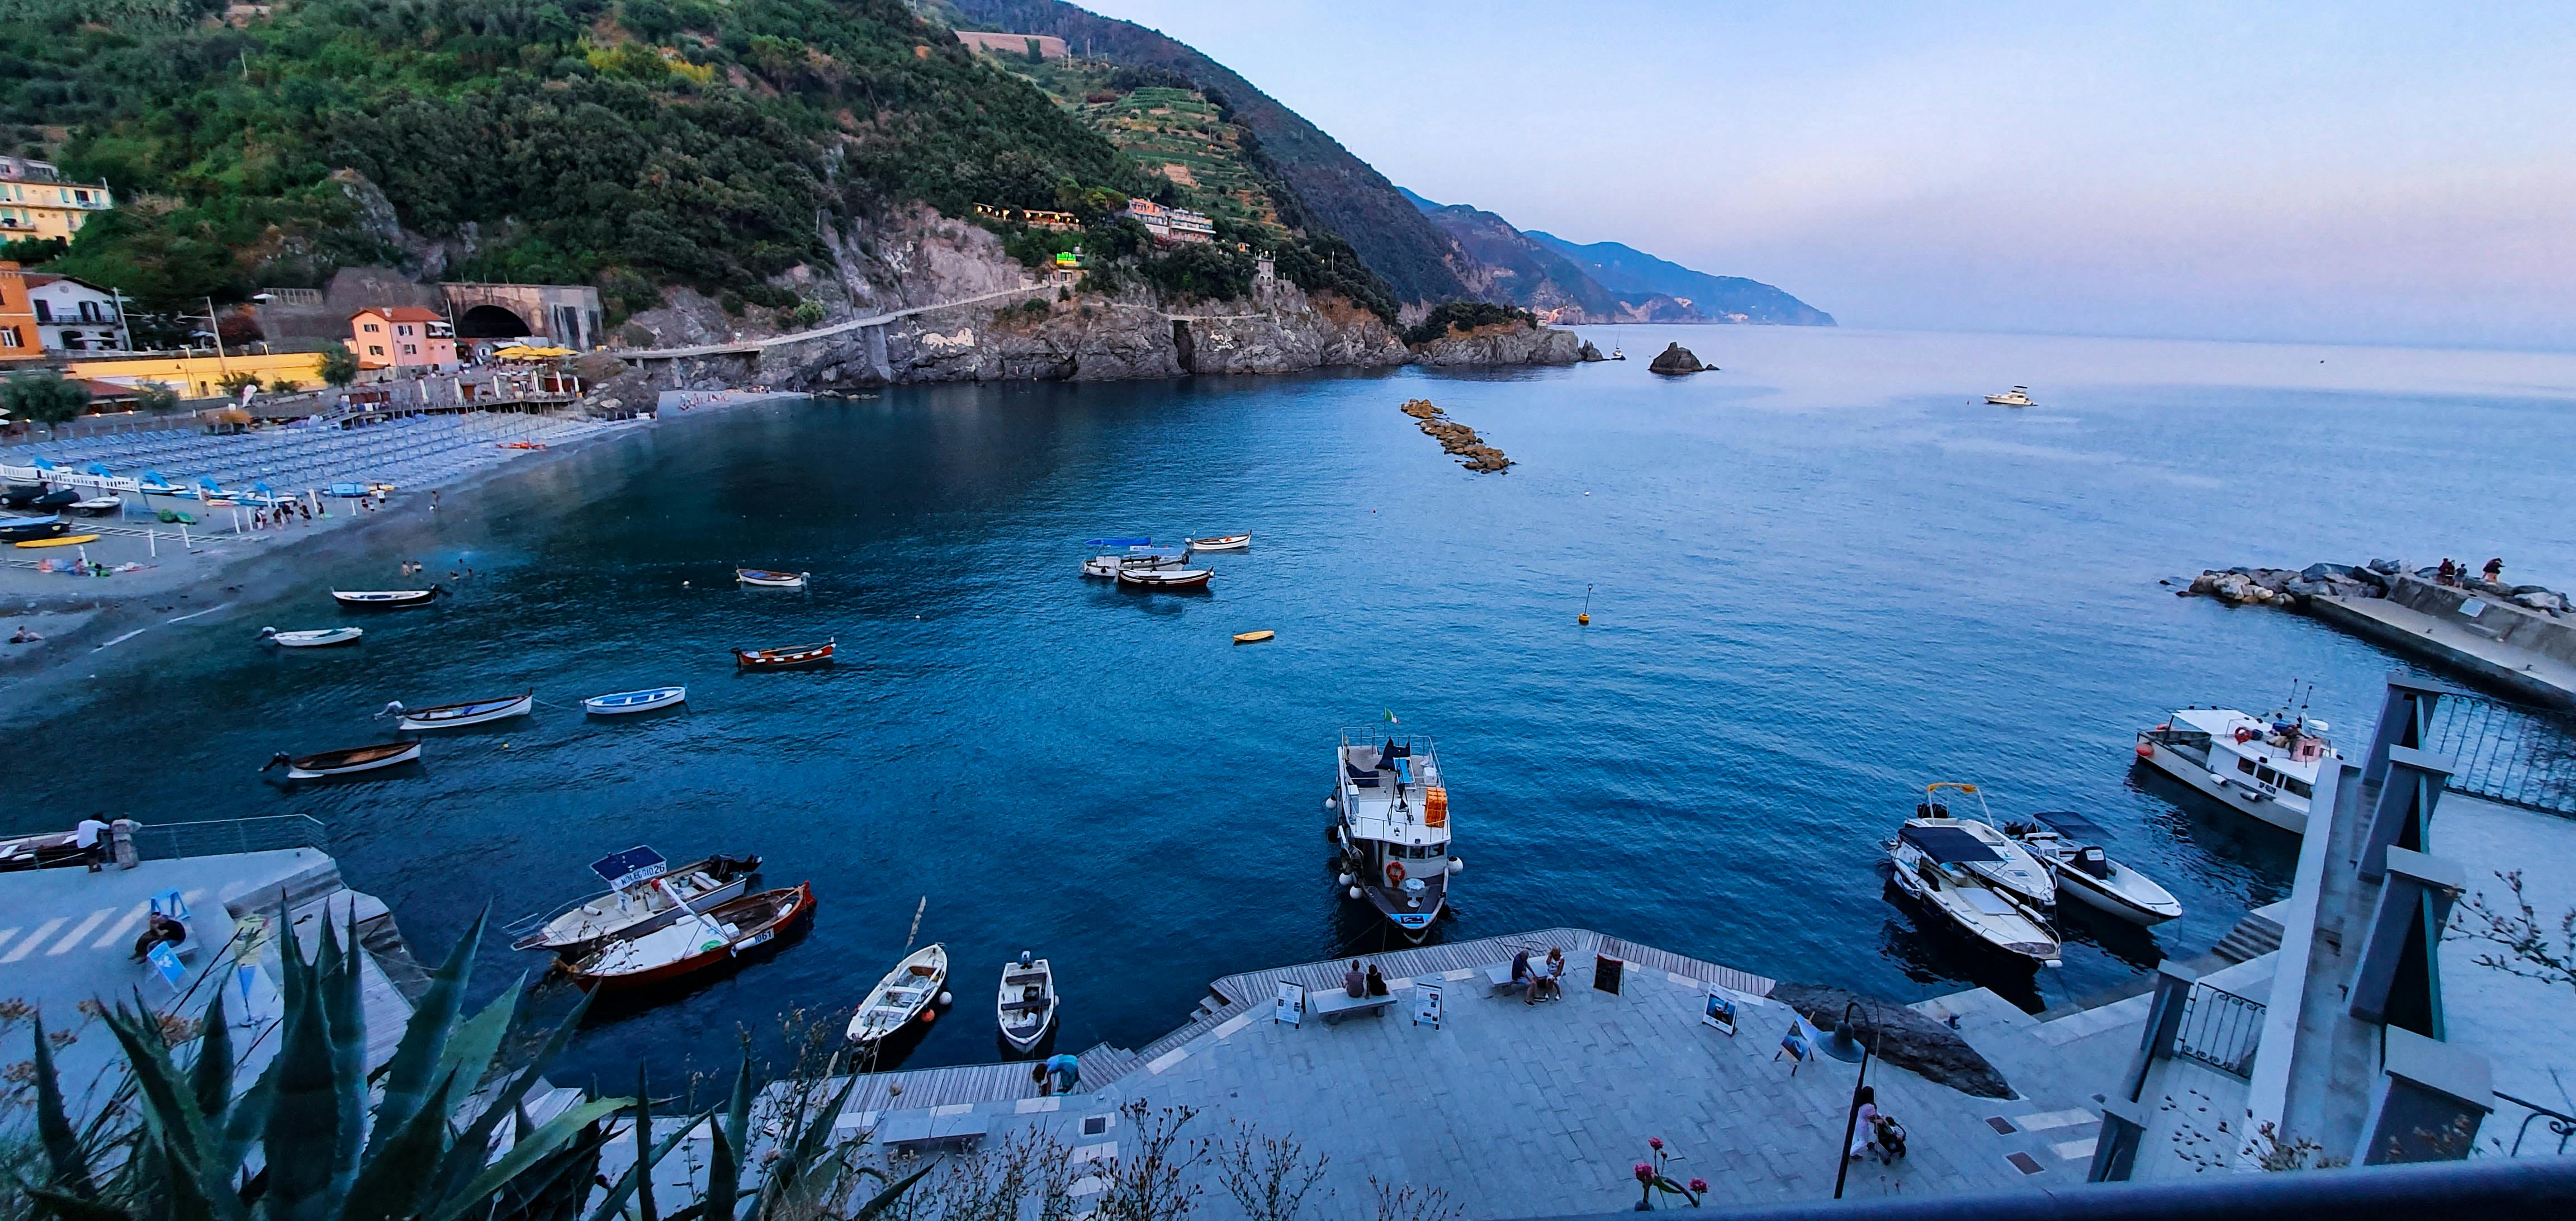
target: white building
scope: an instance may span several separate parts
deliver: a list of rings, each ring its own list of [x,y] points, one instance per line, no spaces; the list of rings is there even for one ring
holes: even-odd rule
[[[1139,221],[1155,241],[1168,242],[1178,241],[1205,243],[1213,240],[1214,230],[1212,220],[1206,215],[1188,209],[1168,208],[1146,199],[1131,198],[1124,214]]]
[[[67,276],[31,272],[23,276],[44,351],[131,350],[131,340],[115,293]]]

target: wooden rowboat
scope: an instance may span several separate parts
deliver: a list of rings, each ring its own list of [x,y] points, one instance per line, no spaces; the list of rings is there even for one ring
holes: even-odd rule
[[[609,694],[583,699],[584,712],[595,715],[620,715],[648,711],[678,705],[686,700],[687,690],[686,686],[669,686]]]
[[[1247,533],[1189,540],[1191,550],[1210,551],[1242,550],[1248,548],[1251,536]]]
[[[836,650],[836,637],[823,643],[762,649],[734,649],[738,669],[777,670],[831,664]]]
[[[429,588],[420,590],[372,591],[349,591],[331,590],[332,597],[342,605],[357,608],[388,608],[428,605],[444,590],[442,586],[434,584]]]
[[[294,648],[326,647],[357,642],[363,636],[363,628],[344,626],[335,628],[280,632],[272,627],[263,627],[259,637],[283,647]]]
[[[1270,640],[1275,636],[1275,632],[1266,629],[1234,634],[1232,638],[1235,644],[1245,644],[1256,643]]]
[[[1177,589],[1205,587],[1213,576],[1212,570],[1202,569],[1158,570],[1125,569],[1117,577],[1119,584],[1147,588]]]
[[[565,969],[574,983],[585,990],[628,990],[673,982],[721,965],[769,943],[811,913],[815,905],[809,881],[794,888],[767,891],[725,902],[632,939],[609,939],[597,951]]]
[[[99,540],[100,535],[93,533],[20,541],[13,544],[19,548],[44,548],[77,545]]]
[[[792,573],[768,570],[737,568],[736,573],[738,583],[748,586],[772,588],[805,588],[810,574],[802,572]]]
[[[1056,1021],[1059,999],[1048,960],[1023,953],[1020,959],[1006,964],[1002,972],[997,1001],[997,1019],[1003,1039],[1014,1051],[1025,1054],[1037,1049]]]
[[[533,692],[528,692],[516,697],[504,697],[455,703],[407,711],[396,704],[392,710],[399,712],[398,728],[411,731],[470,726],[525,715],[533,708]]]
[[[381,769],[417,760],[422,744],[415,739],[291,757],[281,751],[259,770],[264,771],[282,764],[288,768],[286,778],[290,780],[323,778]]]
[[[848,1039],[855,1043],[873,1043],[900,1030],[931,1007],[944,987],[949,965],[944,945],[935,943],[913,952],[876,984],[859,1007],[847,1028]]]

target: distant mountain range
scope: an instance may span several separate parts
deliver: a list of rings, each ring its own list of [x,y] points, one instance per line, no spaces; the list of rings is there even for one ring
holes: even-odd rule
[[[1792,325],[1836,326],[1834,317],[1771,285],[1748,278],[1707,274],[1651,255],[1617,242],[1577,244],[1542,231],[1525,231],[1525,237],[1581,267],[1605,288],[1626,298],[1644,294],[1675,302],[1708,321]]]
[[[1544,232],[1519,230],[1497,215],[1467,205],[1442,205],[1399,187],[1406,199],[1458,244],[1477,266],[1466,282],[1480,296],[1545,312],[1562,323],[1611,322],[1739,323],[1832,326],[1835,319],[1776,287],[1755,280],[1707,274],[1614,242],[1577,244]]]

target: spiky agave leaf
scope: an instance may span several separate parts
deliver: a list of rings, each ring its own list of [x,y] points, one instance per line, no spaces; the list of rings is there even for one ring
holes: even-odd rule
[[[439,1066],[438,1076],[454,1071],[465,1094],[472,1094],[490,1069],[516,1014],[526,978],[522,976],[449,1035]]]
[[[388,1064],[374,1122],[379,1141],[383,1133],[400,1130],[423,1104],[427,1092],[454,1074],[439,1072],[462,1008],[465,988],[470,978],[472,956],[480,942],[489,909],[475,920],[431,978],[428,988],[420,999]],[[375,1154],[372,1143],[366,1158],[371,1162]]]
[[[344,1201],[337,1221],[395,1221],[412,1215],[435,1176],[450,1136],[447,1120],[449,1097],[455,1081],[452,1075],[437,1082],[416,1104],[399,1129],[380,1129],[370,1144],[369,1156]]]
[[[735,1221],[737,1196],[739,1191],[739,1170],[736,1140],[728,1133],[729,1123],[713,1126],[707,1186],[701,1200],[701,1221]]]
[[[852,1215],[851,1221],[874,1221],[894,1206],[906,1192],[939,1165],[939,1159],[934,1159],[909,1175],[887,1186]]]
[[[435,1201],[425,1213],[425,1221],[456,1221],[468,1212],[485,1207],[495,1193],[572,1140],[585,1127],[632,1104],[631,1098],[589,1100],[571,1107],[513,1145],[509,1151],[460,1188]]]
[[[121,1004],[102,1016],[125,1054],[153,1134],[180,1172],[191,1177],[199,1171],[204,1133],[203,1118],[197,1111],[194,1093],[185,1088],[158,1035],[157,1023],[147,1015],[138,1017]]]
[[[68,1116],[46,1032],[40,1014],[33,1023],[34,1047],[33,1068],[37,1090],[37,1116],[40,1139],[46,1153],[52,1177],[50,1185],[80,1200],[93,1200],[97,1194],[88,1162]]]
[[[199,1113],[210,1125],[225,1114],[231,1105],[234,1067],[229,1028],[224,1001],[224,988],[219,984],[203,1014],[196,1056],[190,1070],[192,1088]]]
[[[433,1198],[447,1199],[485,1164],[500,1122],[514,1113],[523,1099],[572,1039],[591,1001],[591,994],[585,993],[542,1045],[532,1061],[500,1088],[484,1109],[451,1148],[441,1167]]]
[[[597,1180],[601,1152],[611,1137],[604,1122],[596,1121],[578,1131],[565,1147],[541,1159],[504,1187],[492,1217],[494,1221],[577,1221],[581,1206]]]
[[[805,1121],[796,1138],[770,1167],[763,1185],[758,1216],[770,1216],[789,1203],[808,1203],[823,1198],[836,1187],[847,1163],[839,1156],[825,1157],[826,1153],[836,1151],[835,1126],[861,1081],[858,1073],[851,1073],[825,1110]],[[818,1177],[817,1172],[828,1166],[831,1173]]]
[[[267,1195],[265,1212],[270,1221],[328,1221],[335,1208],[331,1190],[343,1111],[341,1081],[335,1072],[328,1021],[313,968],[303,962],[300,948],[290,936],[280,943],[281,958],[289,980],[302,979],[293,989],[295,1001],[286,1012],[280,1046],[273,1061],[274,1078],[261,1140],[266,1159]]]
[[[330,1211],[336,1213],[358,1172],[365,1135],[368,1094],[362,988],[363,955],[357,943],[354,905],[348,912],[346,948],[326,919],[321,930],[322,944],[314,975],[328,1031],[338,1116],[327,1197]]]

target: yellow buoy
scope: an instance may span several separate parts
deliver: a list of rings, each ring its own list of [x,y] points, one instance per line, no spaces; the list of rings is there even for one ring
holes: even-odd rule
[[[1272,639],[1276,633],[1270,630],[1259,630],[1235,634],[1232,638],[1235,643],[1240,644],[1256,643]]]
[[[99,535],[92,533],[71,535],[53,538],[22,541],[14,545],[20,548],[40,548],[76,545],[99,540]]]
[[[1578,614],[1578,625],[1588,625],[1589,621],[1588,612]]]

